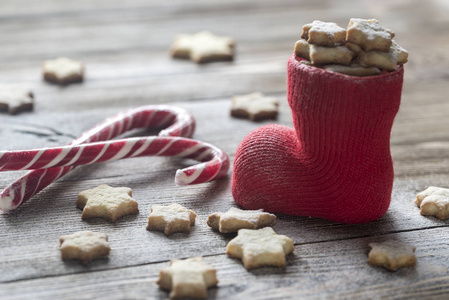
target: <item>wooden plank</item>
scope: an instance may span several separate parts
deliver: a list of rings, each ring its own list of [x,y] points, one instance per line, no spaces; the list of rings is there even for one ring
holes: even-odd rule
[[[218,287],[209,290],[209,298],[220,299],[287,299],[310,298],[369,299],[401,298],[414,299],[444,299],[449,291],[448,276],[449,256],[446,250],[446,229],[437,228],[424,231],[416,231],[340,241],[326,242],[295,246],[294,253],[287,257],[287,266],[285,270],[274,268],[261,268],[247,272],[239,260],[231,259],[222,254],[206,257],[205,261],[216,268],[219,281]],[[81,272],[77,274],[54,277],[49,277],[1,284],[0,295],[1,299],[20,299],[32,297],[36,299],[50,298],[79,299],[106,298],[111,299],[147,299],[166,298],[168,293],[159,289],[156,283],[159,270],[169,265],[167,261],[156,263],[102,271],[94,271],[94,267],[82,267],[72,262],[62,263],[66,269],[77,268]],[[406,268],[393,272],[366,264],[369,243],[383,241],[389,239],[396,239],[416,246],[417,266]],[[112,264],[116,259],[116,254],[124,249],[113,249],[110,260],[100,262],[105,265]],[[127,257],[128,262],[136,259],[132,257]]]

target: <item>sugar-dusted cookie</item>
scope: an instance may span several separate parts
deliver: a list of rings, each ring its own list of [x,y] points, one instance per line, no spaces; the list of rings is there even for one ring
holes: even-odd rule
[[[233,60],[234,50],[234,42],[232,38],[223,36],[217,36],[207,31],[202,31],[195,34],[183,34],[176,36],[171,47],[171,55],[175,58],[186,58],[198,63],[203,63],[217,61],[228,61]]]
[[[64,85],[66,84],[82,82],[84,77],[84,67],[82,62],[63,57],[59,58],[45,61],[43,65],[43,75],[44,79],[48,82]]]
[[[325,47],[313,45],[310,45],[310,49],[309,54],[310,60],[313,65],[339,64],[342,65],[349,65],[356,54],[345,46],[329,47]]]
[[[348,48],[357,53],[360,64],[365,67],[377,67],[389,71],[394,71],[397,65],[405,64],[408,60],[408,52],[393,40],[389,52],[374,51],[364,52],[358,45],[350,43],[346,44]]]
[[[4,111],[10,114],[16,114],[23,111],[32,111],[34,104],[34,96],[32,91],[28,89],[25,89],[17,87],[0,87],[0,111]]]
[[[219,283],[216,276],[216,270],[202,260],[202,257],[196,257],[183,260],[170,260],[170,266],[160,271],[159,278],[157,283],[163,290],[171,291],[169,295],[171,299],[180,298],[200,298],[202,299],[207,297],[207,288],[215,286]]]
[[[236,232],[240,229],[258,229],[263,227],[272,226],[276,220],[276,216],[272,214],[263,211],[262,209],[258,210],[243,210],[236,208],[232,207],[225,213],[216,213],[212,214],[208,217],[207,224],[212,228],[218,230],[222,233],[227,233]]]
[[[369,253],[368,263],[373,265],[382,266],[392,271],[395,271],[399,268],[404,267],[411,266],[415,265],[416,261],[415,251],[415,247],[395,240],[388,240],[381,243],[370,243],[371,250]]]
[[[163,231],[165,235],[170,235],[177,232],[183,232],[190,233],[190,227],[195,224],[196,213],[195,212],[184,207],[179,204],[172,204],[167,206],[155,205],[151,207],[151,212],[149,216],[148,221],[147,230],[152,230]]]
[[[76,259],[80,261],[85,264],[94,259],[108,256],[110,251],[110,247],[108,241],[108,237],[106,234],[87,231],[80,231],[74,233],[70,235],[64,235],[60,237],[60,245],[61,257],[63,260],[67,260]]]
[[[392,44],[392,40],[394,36],[394,32],[381,26],[378,20],[374,19],[365,19],[351,18],[347,30],[346,41],[350,43],[356,44],[361,47],[365,51],[379,51],[388,52]]]
[[[335,23],[331,22],[324,22],[316,20],[311,23],[304,25],[302,33],[301,38],[305,39],[310,44],[329,47],[339,46],[345,44],[346,34],[346,30],[342,28]]]
[[[252,121],[258,121],[268,119],[275,119],[278,114],[278,108],[279,104],[278,100],[272,97],[268,97],[261,93],[256,92],[251,94],[243,95],[237,95],[232,98],[231,109],[231,116],[238,118],[246,118]]]
[[[327,65],[323,66],[324,69],[331,72],[335,72],[347,75],[363,77],[366,76],[372,76],[377,75],[381,73],[381,69],[374,67],[364,67],[359,64],[354,63],[348,66],[336,65]]]
[[[266,227],[258,230],[244,229],[240,229],[236,238],[233,239],[228,243],[226,252],[229,256],[242,259],[244,265],[247,270],[263,266],[270,266],[285,267],[286,263],[285,256],[293,252],[293,241],[285,235],[277,235],[271,227]]]
[[[117,221],[120,217],[131,214],[136,214],[139,212],[138,208],[138,204],[132,197],[132,190],[127,187],[113,187],[103,184],[94,188],[80,192],[76,203],[77,207],[83,210],[81,217],[84,219],[100,217],[109,220],[113,222]]]
[[[440,219],[444,220],[449,218],[449,189],[431,186],[422,192],[417,194],[415,202],[420,209],[421,215],[431,215],[435,216]]]

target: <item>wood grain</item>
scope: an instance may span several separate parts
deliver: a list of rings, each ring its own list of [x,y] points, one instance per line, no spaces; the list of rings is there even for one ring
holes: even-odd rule
[[[447,221],[421,216],[413,201],[416,194],[430,185],[449,186],[449,105],[447,101],[449,71],[449,5],[443,1],[314,1],[310,0],[254,1],[235,0],[222,2],[200,0],[152,1],[55,1],[3,0],[0,11],[0,87],[16,84],[32,88],[36,96],[35,111],[14,116],[0,114],[0,143],[2,149],[23,149],[64,145],[105,118],[131,107],[162,103],[184,107],[194,115],[198,125],[194,137],[211,143],[226,151],[232,160],[237,146],[249,132],[269,122],[254,123],[229,117],[230,96],[258,91],[277,97],[281,102],[279,118],[276,123],[292,126],[291,112],[286,101],[286,64],[302,25],[316,19],[337,22],[344,27],[351,17],[376,18],[396,32],[398,42],[410,52],[405,78],[401,108],[392,130],[391,147],[395,170],[395,181],[390,209],[384,217],[369,224],[345,225],[314,218],[279,215],[275,231],[293,238],[296,252],[288,258],[287,269],[262,268],[247,273],[239,261],[225,256],[226,243],[235,235],[220,235],[205,224],[209,213],[225,211],[235,205],[230,190],[232,169],[226,178],[213,183],[184,187],[174,186],[175,171],[193,162],[170,158],[138,158],[80,167],[47,188],[19,209],[9,214],[0,213],[0,299],[165,299],[169,295],[155,284],[160,269],[168,265],[168,260],[201,255],[218,270],[219,287],[208,290],[210,299],[296,299],[300,298],[381,299],[445,299],[449,290],[448,282]],[[103,183],[132,187],[134,197],[139,203],[140,215],[124,217],[114,224],[100,219],[83,221],[75,204],[77,193]],[[173,37],[180,32],[191,33],[203,29],[234,37],[237,43],[236,59],[232,62],[197,65],[187,61],[170,59],[167,50]],[[100,231],[109,234],[112,250],[110,259],[94,261],[86,267],[74,262],[61,262],[58,236],[78,230]],[[417,267],[392,272],[366,264],[368,243],[388,238],[399,239],[416,245]],[[151,205],[176,202],[198,212],[197,222],[190,234],[176,234],[169,237],[145,229]],[[83,60],[87,66],[85,83],[61,87],[45,83],[41,78],[41,61],[61,55]],[[2,172],[0,176],[0,186],[5,187],[24,172]],[[135,131],[132,135],[149,135],[155,131]]]

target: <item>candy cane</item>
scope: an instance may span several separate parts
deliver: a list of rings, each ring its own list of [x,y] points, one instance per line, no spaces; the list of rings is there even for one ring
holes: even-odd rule
[[[196,184],[214,180],[225,176],[229,167],[229,158],[223,151],[210,144],[186,138],[175,136],[192,136],[195,126],[194,119],[189,113],[180,108],[165,106],[147,106],[134,109],[107,119],[103,122],[86,132],[67,146],[29,150],[11,151],[0,151],[0,171],[23,170],[33,170],[2,191],[0,195],[0,208],[6,212],[16,208],[54,181],[66,174],[76,166],[139,156],[173,156],[193,159],[204,162],[176,172],[175,181],[178,185]],[[99,142],[111,139],[129,130],[138,128],[162,127],[171,125],[160,132],[158,137],[131,138],[127,139]]]

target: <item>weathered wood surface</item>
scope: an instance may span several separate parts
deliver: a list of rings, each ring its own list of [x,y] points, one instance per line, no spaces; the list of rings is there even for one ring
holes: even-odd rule
[[[209,229],[205,223],[209,213],[226,210],[234,205],[230,189],[230,176],[217,182],[196,186],[176,187],[173,182],[175,170],[191,162],[169,158],[139,158],[77,168],[42,192],[15,212],[0,215],[0,298],[5,299],[76,299],[130,299],[167,298],[168,294],[155,285],[159,269],[167,266],[170,259],[202,255],[218,270],[219,287],[209,290],[209,298],[224,299],[347,298],[447,298],[449,287],[448,222],[421,216],[413,203],[414,194],[430,185],[449,186],[449,103],[447,99],[449,92],[449,5],[444,1],[271,1],[127,1],[4,1],[0,5],[0,85],[17,84],[31,87],[36,93],[36,111],[15,116],[0,114],[0,143],[2,149],[23,149],[66,144],[82,132],[109,116],[130,107],[160,103],[176,105],[188,109],[197,119],[196,138],[212,143],[226,151],[232,159],[236,147],[246,134],[265,123],[255,123],[229,118],[229,98],[234,94],[261,91],[280,98],[282,104],[278,123],[291,125],[291,116],[286,100],[286,61],[299,34],[300,26],[315,19],[332,20],[344,25],[350,17],[375,17],[396,31],[398,42],[410,51],[410,61],[406,66],[402,105],[393,128],[391,144],[396,176],[391,206],[387,214],[378,221],[361,225],[344,225],[313,218],[281,216],[274,228],[276,232],[290,236],[295,241],[295,253],[288,257],[287,269],[264,268],[247,272],[237,260],[227,258],[224,248],[233,235],[223,236]],[[237,42],[237,55],[234,62],[198,66],[189,62],[169,59],[167,49],[173,36],[180,32],[194,32],[202,29],[233,36]],[[102,183],[130,186],[141,210],[139,215],[125,217],[114,224],[101,220],[82,221],[75,203],[77,192]],[[86,267],[74,262],[61,262],[59,255],[59,235],[85,229],[106,232],[110,237],[112,251],[109,259],[96,261]],[[368,243],[392,237],[409,242],[417,247],[418,265],[394,273],[366,264]],[[152,204],[168,204],[174,201],[198,212],[197,223],[190,234],[176,234],[168,238],[162,234],[144,230]],[[42,61],[60,55],[82,59],[86,64],[86,79],[84,83],[62,88],[41,82],[40,67]],[[0,173],[0,186],[4,187],[20,176],[20,172]]]

